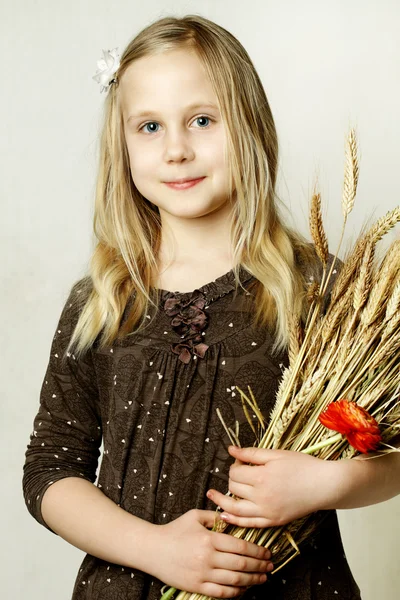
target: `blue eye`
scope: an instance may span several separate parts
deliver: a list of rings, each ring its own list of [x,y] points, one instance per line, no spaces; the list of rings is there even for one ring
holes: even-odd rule
[[[139,128],[139,131],[143,130],[147,127],[151,125],[156,125],[156,126],[160,125],[158,123],[153,121],[154,122],[148,122]],[[193,121],[207,120],[206,121],[208,122],[212,120],[208,117],[203,115],[198,117]],[[146,130],[147,133],[155,133],[158,131],[154,129],[151,130]],[[207,122],[204,126],[199,127],[201,128],[206,128],[208,124]]]
[[[206,119],[204,120],[210,121],[209,117],[203,116],[201,116],[197,118],[194,120],[199,121],[201,119]]]
[[[150,125],[159,125],[155,122],[149,122],[145,124],[140,128],[141,130]],[[152,134],[155,131],[151,131]]]

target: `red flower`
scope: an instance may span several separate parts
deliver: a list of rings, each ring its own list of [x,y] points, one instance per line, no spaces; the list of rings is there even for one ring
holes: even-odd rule
[[[381,436],[378,423],[367,411],[356,403],[344,399],[330,403],[325,411],[320,414],[319,421],[328,428],[345,435],[350,445],[361,452],[366,453],[371,450],[375,450],[381,441]]]

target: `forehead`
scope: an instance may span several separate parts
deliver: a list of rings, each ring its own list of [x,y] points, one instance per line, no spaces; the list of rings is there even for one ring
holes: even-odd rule
[[[159,54],[143,57],[136,60],[127,68],[120,80],[120,89],[123,112],[129,111],[129,113],[147,110],[168,110],[181,105],[188,105],[198,103],[212,103],[218,105],[217,99],[210,80],[202,63],[197,54],[194,50],[185,48],[167,51]]]

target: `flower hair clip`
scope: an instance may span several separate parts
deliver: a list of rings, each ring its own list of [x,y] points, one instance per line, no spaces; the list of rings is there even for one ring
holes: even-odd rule
[[[112,50],[103,50],[103,58],[100,58],[97,62],[97,69],[96,73],[92,78],[100,84],[100,93],[104,91],[108,91],[110,85],[117,82],[117,77],[114,75],[118,69],[120,64],[120,58],[117,47]]]

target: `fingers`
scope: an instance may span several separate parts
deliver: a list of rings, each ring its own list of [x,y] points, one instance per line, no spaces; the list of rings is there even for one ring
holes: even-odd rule
[[[256,447],[241,448],[233,446],[229,446],[228,450],[231,455],[236,458],[243,462],[248,463],[261,465],[274,458],[278,458],[277,450],[265,449],[256,448]]]
[[[237,482],[230,479],[229,484],[229,491],[233,494],[243,499],[252,501],[251,500],[254,489],[252,486]]]
[[[258,510],[258,506],[249,500],[239,498],[237,499],[222,494],[213,489],[207,492],[207,497],[211,499],[215,504],[219,506],[225,511],[238,516],[249,517],[256,517],[261,515],[257,514]]]
[[[250,528],[265,528],[279,525],[280,524],[272,520],[261,517],[252,518],[248,517],[239,517],[226,513],[221,513],[221,519],[227,523],[241,527]]]
[[[236,587],[248,587],[263,583],[267,580],[267,575],[264,573],[245,573],[236,571],[232,571],[224,569],[214,569],[210,577],[214,583]]]
[[[245,463],[241,461],[237,458],[235,459],[235,463],[232,464],[232,466],[242,465],[246,464]]]
[[[201,524],[207,528],[212,528],[214,525],[216,516],[218,516],[215,511],[208,510],[194,509],[193,508],[194,515],[197,521]]]
[[[265,468],[265,465],[252,466],[242,463],[237,465],[235,464],[230,467],[229,474],[229,479],[236,482],[249,485],[250,486],[254,486],[261,467],[261,469]]]
[[[263,560],[267,560],[271,558],[271,554],[270,550],[256,544],[236,538],[233,536],[216,532],[212,532],[212,539],[214,547],[217,551],[230,553]]]
[[[234,572],[238,572],[256,574],[262,574],[273,570],[273,565],[270,560],[262,558],[261,559],[225,552],[216,552],[213,562],[213,568],[227,570]]]
[[[243,595],[247,588],[236,587],[226,586],[221,585],[210,582],[205,582],[202,587],[202,594],[211,598],[231,598]]]

